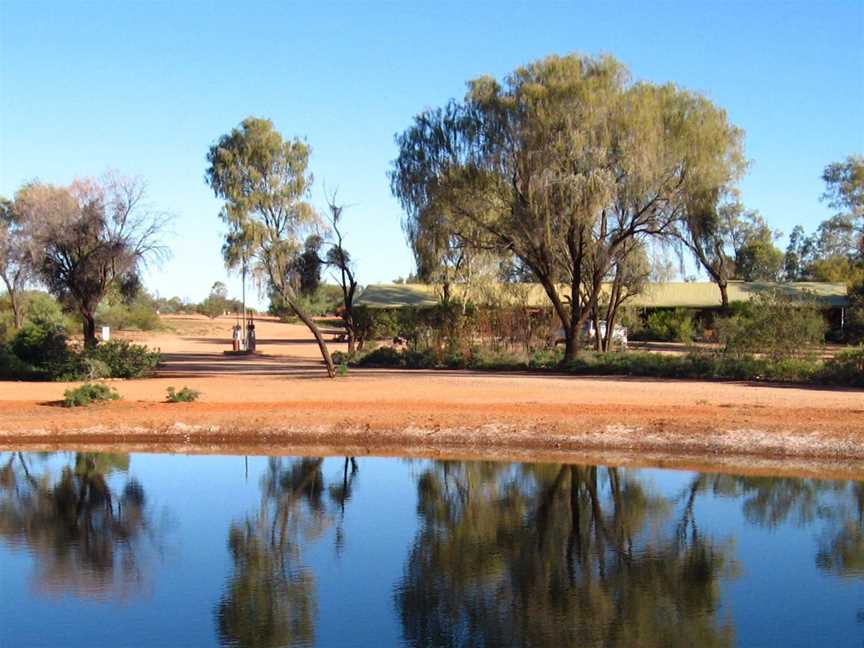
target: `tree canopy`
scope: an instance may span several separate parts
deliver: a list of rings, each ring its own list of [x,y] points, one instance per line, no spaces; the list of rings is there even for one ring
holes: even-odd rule
[[[130,277],[137,274],[143,264],[163,256],[167,252],[160,239],[169,218],[167,214],[156,210],[147,203],[145,185],[142,180],[109,173],[99,179],[80,179],[65,187],[35,182],[26,185],[16,193],[15,205],[31,242],[31,258],[41,280],[57,298],[75,308],[82,317],[85,344],[93,347],[96,343],[95,311],[113,283],[130,283]]]
[[[579,330],[597,304],[601,286],[620,248],[634,239],[669,234],[674,226],[734,182],[744,168],[741,131],[728,123],[725,113],[703,97],[670,84],[632,83],[624,66],[610,56],[595,58],[572,55],[546,58],[515,70],[501,83],[487,76],[470,81],[465,99],[419,113],[412,126],[396,138],[400,150],[391,170],[391,187],[406,211],[405,228],[416,257],[440,257],[445,249],[461,247],[515,258],[541,282],[562,324],[566,343],[565,359],[575,355]]]
[[[220,216],[229,224],[229,236],[223,249],[226,260],[248,259],[254,262],[258,276],[264,279],[271,290],[277,292],[315,336],[330,376],[335,377],[335,370],[325,341],[315,322],[305,313],[300,304],[294,280],[304,238],[318,219],[307,199],[313,176],[308,170],[310,149],[305,142],[297,138],[285,141],[269,119],[249,117],[212,145],[207,155],[209,165],[204,178],[218,197],[226,201]]]

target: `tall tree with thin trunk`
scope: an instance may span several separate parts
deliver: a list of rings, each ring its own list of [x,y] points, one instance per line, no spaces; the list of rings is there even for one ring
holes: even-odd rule
[[[56,297],[77,311],[82,319],[85,346],[92,347],[97,344],[95,311],[113,283],[126,280],[149,261],[163,257],[168,252],[159,239],[170,219],[168,215],[154,209],[147,203],[144,181],[110,173],[97,180],[88,179],[76,180],[70,187],[60,187],[36,182],[25,186],[16,194],[15,203],[31,241],[31,253],[40,278]]]
[[[341,313],[346,332],[348,353],[352,354],[356,351],[357,333],[354,318],[354,301],[359,285],[357,281],[353,262],[349,253],[344,244],[344,238],[341,224],[342,216],[345,206],[336,202],[336,192],[327,199],[329,225],[332,232],[332,239],[323,262],[335,270],[337,274],[336,279],[341,289],[343,297],[343,305]]]
[[[23,305],[21,301],[22,292],[32,277],[32,265],[29,252],[30,246],[26,230],[22,227],[21,218],[16,214],[14,202],[0,198],[0,278],[7,291],[13,313],[14,327],[17,329],[21,327],[23,320]]]
[[[315,212],[306,201],[313,178],[307,169],[310,150],[306,143],[296,138],[285,142],[270,120],[249,117],[229,133],[221,137],[210,149],[207,156],[208,163],[205,178],[217,197],[224,199],[226,204],[221,214],[233,231],[244,233],[238,236],[256,266],[257,271],[303,322],[314,336],[330,377],[336,374],[327,344],[318,326],[302,307],[293,280],[295,264],[302,251],[303,236],[316,222]]]

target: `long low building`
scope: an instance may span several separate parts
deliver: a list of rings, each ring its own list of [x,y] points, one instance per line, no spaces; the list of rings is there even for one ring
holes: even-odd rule
[[[747,302],[760,293],[778,291],[791,298],[814,302],[822,308],[842,311],[850,305],[845,283],[811,282],[779,283],[730,281],[728,285],[729,302]],[[644,291],[627,300],[628,305],[643,308],[671,308],[678,307],[700,309],[717,308],[721,306],[720,291],[716,284],[709,282],[669,282],[648,285]],[[477,304],[523,306],[541,309],[550,305],[547,295],[540,284],[495,284],[490,286],[470,287],[458,284],[451,287],[451,293],[455,299],[466,299]],[[429,307],[440,303],[442,292],[440,286],[429,284],[372,284],[363,291],[356,304],[371,308],[394,309],[405,307]],[[561,294],[569,296],[569,289],[562,287]]]

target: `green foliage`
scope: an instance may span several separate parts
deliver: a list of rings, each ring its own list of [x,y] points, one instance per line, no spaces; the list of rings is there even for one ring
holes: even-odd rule
[[[103,402],[120,399],[120,395],[113,389],[101,383],[86,383],[76,388],[67,389],[64,393],[64,398],[63,405],[66,407],[75,407],[88,406],[94,403]]]
[[[345,377],[348,375],[349,369],[348,365],[345,361],[340,363],[337,363],[336,367],[337,375],[340,377]]]
[[[43,292],[33,291],[26,294],[24,298],[26,303],[24,310],[25,320],[38,325],[43,325],[47,324],[61,326],[69,330],[76,324],[65,314],[61,305],[53,296]]]
[[[157,330],[163,326],[153,304],[142,300],[136,300],[131,304],[119,303],[111,305],[100,306],[96,314],[97,321],[102,325],[108,326],[113,330],[131,330],[146,331]]]
[[[34,380],[40,378],[43,374],[32,366],[24,362],[16,356],[8,345],[0,343],[0,379],[5,380]]]
[[[108,378],[112,378],[112,372],[110,367],[103,361],[94,357],[88,352],[72,353],[69,358],[66,364],[56,369],[52,374],[53,379],[61,381],[96,380]]]
[[[562,363],[563,355],[560,350],[537,352],[527,359],[520,354],[474,349],[466,356],[456,354],[447,356],[442,360],[432,353],[382,347],[373,351],[349,360],[350,364],[364,367],[414,369],[470,368],[475,370],[496,371],[552,370],[575,375],[610,375],[680,379],[741,380],[856,386],[864,386],[864,347],[844,353],[824,363],[809,357],[757,357],[749,354],[733,355],[711,352],[692,352],[685,355],[671,355],[645,352],[601,353],[588,352],[579,354],[572,362]]]
[[[405,366],[404,356],[401,352],[391,347],[380,347],[358,358],[357,365],[363,367],[400,367]]]
[[[422,277],[426,268],[456,267],[469,252],[483,251],[510,260],[550,288],[550,300],[568,336],[567,355],[575,354],[571,323],[582,318],[586,306],[599,301],[601,286],[591,277],[608,275],[623,246],[635,243],[639,232],[668,233],[681,214],[702,210],[711,197],[730,193],[745,164],[742,147],[743,133],[727,121],[727,114],[704,97],[670,84],[630,83],[626,68],[613,58],[572,56],[550,56],[514,70],[501,82],[486,76],[471,81],[465,98],[417,115],[412,126],[396,138],[400,150],[391,172],[391,189],[406,211],[404,226]],[[586,299],[570,298],[554,289],[561,277],[583,277],[579,291]],[[565,243],[565,232],[574,238]]]
[[[826,361],[820,375],[821,381],[830,384],[860,387],[864,387],[864,344],[855,349],[844,352]]]
[[[124,178],[108,173],[103,179],[76,181],[66,188],[32,181],[17,192],[15,201],[32,234],[33,249],[39,254],[34,264],[39,269],[40,279],[55,296],[75,306],[75,311],[81,315],[85,345],[91,348],[97,344],[95,321],[96,309],[111,289],[119,289],[127,296],[141,284],[134,279],[140,266],[149,257],[158,257],[164,250],[157,240],[166,221],[165,216],[150,209],[146,200],[144,184],[140,179]]]
[[[48,323],[36,324],[31,323],[22,327],[15,336],[11,344],[11,350],[21,361],[38,369],[51,373],[59,370],[69,363],[70,353],[67,345],[68,337],[65,330],[62,326]]]
[[[808,353],[814,346],[823,343],[827,329],[827,323],[819,310],[810,304],[791,300],[778,292],[759,293],[746,305],[741,307],[739,313],[714,321],[717,334],[726,354],[739,355],[751,353],[764,353],[776,360],[799,356]]]
[[[173,403],[184,402],[192,402],[197,401],[202,392],[188,388],[187,386],[182,387],[179,391],[172,386],[168,386],[166,390],[167,393],[166,400]]]
[[[306,295],[302,294],[297,297],[296,302],[300,307],[302,311],[313,317],[320,317],[330,315],[334,315],[342,304],[342,296],[341,289],[337,286],[322,283],[313,293]],[[278,317],[284,321],[294,322],[298,319],[295,313],[279,294],[274,292],[271,296],[268,312]]]
[[[748,240],[738,249],[735,257],[736,277],[744,281],[776,281],[780,278],[784,264],[784,255],[782,251],[775,247],[770,236]]]
[[[379,339],[393,338],[397,332],[397,325],[395,312],[383,309],[371,308],[364,306],[355,306],[353,310],[354,321],[358,342],[364,342]]]
[[[157,366],[160,356],[158,352],[150,351],[147,347],[122,340],[114,340],[100,344],[94,348],[81,350],[69,347],[66,333],[62,326],[48,323],[38,324],[28,324],[21,328],[4,354],[5,376],[21,378],[45,378],[64,381],[81,380],[94,380],[104,378],[133,378],[143,376]]]
[[[111,376],[115,378],[135,378],[142,377],[156,368],[160,359],[159,351],[152,351],[146,346],[134,344],[125,340],[112,340],[97,346],[91,353],[93,358],[102,362],[109,367]]]
[[[547,350],[540,350],[534,353],[531,357],[528,364],[529,367],[535,369],[552,369],[560,365],[563,359],[563,356],[558,349],[551,349]]]
[[[681,308],[673,309],[658,309],[649,314],[646,321],[646,329],[643,333],[642,338],[664,341],[673,341],[689,343],[695,338],[696,326],[691,311]]]

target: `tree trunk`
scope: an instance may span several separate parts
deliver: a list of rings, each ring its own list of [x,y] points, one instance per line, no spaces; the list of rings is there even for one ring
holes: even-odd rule
[[[728,287],[727,281],[725,280],[718,280],[718,286],[720,290],[721,296],[721,306],[722,310],[727,311],[729,310]]]
[[[566,364],[575,360],[576,354],[576,342],[572,333],[565,329],[565,348],[563,362]]]
[[[23,313],[22,314],[18,298],[18,292],[15,285],[17,282],[15,277],[10,281],[5,273],[0,273],[0,275],[6,287],[10,300],[11,307],[13,312],[14,327],[17,331],[22,325]]]
[[[16,291],[8,290],[11,306],[13,313],[14,327],[16,330],[20,329],[23,323],[23,315],[17,298]]]
[[[319,328],[311,317],[308,316],[293,300],[286,297],[285,299],[296,314],[312,333],[315,338],[325,364],[329,378],[336,378],[336,373],[335,368],[327,345]]]
[[[96,347],[98,343],[96,336],[96,325],[93,313],[82,311],[83,330],[84,342],[85,348],[91,349]]]

